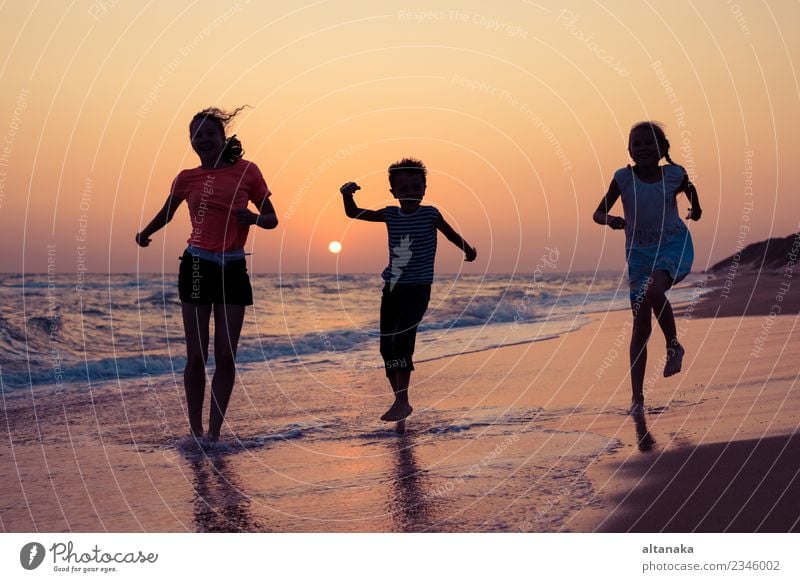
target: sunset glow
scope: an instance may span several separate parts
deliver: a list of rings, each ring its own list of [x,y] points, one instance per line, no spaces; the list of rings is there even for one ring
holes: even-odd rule
[[[5,4],[2,9],[4,63],[2,67],[0,182],[2,271],[46,272],[49,244],[55,248],[57,271],[77,274],[79,257],[87,271],[162,272],[190,235],[185,207],[145,252],[134,244],[133,235],[160,208],[178,171],[199,164],[187,138],[192,114],[210,105],[228,108],[249,104],[232,129],[244,143],[245,155],[263,170],[281,223],[275,232],[252,231],[248,242],[253,271],[327,271],[327,243],[346,234],[352,246],[337,266],[340,271],[374,272],[386,266],[384,253],[375,252],[384,234],[344,217],[337,188],[350,179],[363,186],[356,198],[365,209],[393,204],[386,176],[387,165],[407,155],[422,159],[429,168],[426,202],[435,205],[479,250],[479,260],[465,266],[458,253],[440,252],[436,270],[469,273],[531,271],[547,246],[566,258],[558,270],[623,269],[620,235],[592,224],[591,215],[616,169],[628,165],[627,136],[632,123],[646,118],[664,122],[676,162],[685,166],[696,183],[706,212],[703,221],[692,225],[698,271],[728,254],[742,236],[747,243],[797,231],[795,193],[800,186],[800,142],[793,127],[800,93],[794,66],[800,43],[790,26],[800,18],[797,3],[678,3],[665,7],[650,3],[458,2],[426,2],[424,10],[398,9],[392,4],[323,2],[301,7],[292,2],[239,2],[229,6],[205,1],[190,3]],[[744,223],[747,188],[758,190],[758,198]]]

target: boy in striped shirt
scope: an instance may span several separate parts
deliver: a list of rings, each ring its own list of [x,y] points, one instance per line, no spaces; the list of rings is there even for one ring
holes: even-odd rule
[[[408,393],[417,328],[427,309],[432,284],[438,231],[464,252],[466,261],[474,261],[477,255],[476,249],[468,244],[445,220],[436,207],[420,205],[426,190],[426,169],[423,163],[414,159],[406,158],[388,167],[390,190],[401,206],[388,206],[379,210],[360,209],[352,196],[360,188],[355,182],[348,182],[340,188],[346,215],[351,218],[373,222],[386,222],[389,246],[389,263],[382,275],[384,283],[380,312],[380,349],[386,372],[394,393],[395,401],[388,411],[380,417],[385,421],[401,421],[410,415],[413,409],[409,403]]]

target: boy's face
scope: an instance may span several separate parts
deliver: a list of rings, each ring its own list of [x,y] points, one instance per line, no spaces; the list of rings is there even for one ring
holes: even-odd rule
[[[405,201],[411,203],[419,203],[425,195],[426,186],[425,177],[418,172],[405,172],[400,172],[393,176],[390,191],[396,199],[402,202]]]

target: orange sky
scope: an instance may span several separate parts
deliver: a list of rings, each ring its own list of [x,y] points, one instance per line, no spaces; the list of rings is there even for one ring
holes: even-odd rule
[[[623,235],[595,225],[590,217],[616,169],[627,164],[627,131],[634,122],[647,118],[663,121],[673,145],[673,159],[689,168],[704,206],[704,221],[693,224],[697,271],[732,253],[738,240],[748,243],[797,231],[800,141],[796,127],[800,94],[794,63],[800,55],[800,41],[794,31],[800,12],[798,3],[726,2],[657,3],[651,2],[424,2],[401,9],[377,2],[231,2],[140,2],[101,0],[69,3],[4,3],[1,10],[0,112],[0,272],[43,272],[51,259],[58,273],[158,271],[177,272],[177,260],[190,230],[185,206],[148,249],[137,248],[132,236],[161,207],[175,173],[198,162],[188,143],[188,120],[202,107],[252,105],[233,127],[269,182],[281,223],[277,231],[251,231],[252,271],[379,272],[386,262],[385,228],[345,218],[337,189],[351,179],[360,182],[359,204],[372,209],[390,204],[385,167],[407,154],[422,159],[429,168],[428,198],[480,253],[470,266],[443,238],[436,267],[443,272],[531,272],[547,247],[560,249],[559,271],[624,268]],[[326,246],[334,239],[343,241],[343,253],[331,256]]]

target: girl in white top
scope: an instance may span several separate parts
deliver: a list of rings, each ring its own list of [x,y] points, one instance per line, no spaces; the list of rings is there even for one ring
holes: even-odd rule
[[[644,417],[643,386],[647,355],[647,344],[651,331],[651,311],[656,317],[665,337],[667,346],[667,358],[663,374],[666,378],[680,372],[685,351],[678,341],[673,311],[665,293],[671,286],[680,281],[690,272],[694,254],[690,233],[678,214],[677,195],[684,191],[692,205],[687,219],[699,220],[702,214],[696,189],[683,168],[675,164],[669,156],[669,143],[662,127],[656,122],[639,122],[630,130],[628,152],[635,163],[616,171],[607,193],[593,215],[594,221],[616,230],[625,229],[630,292],[634,321],[630,350],[632,397],[631,415]],[[623,204],[624,217],[610,216],[609,211],[620,196]],[[658,165],[663,157],[669,165]]]

